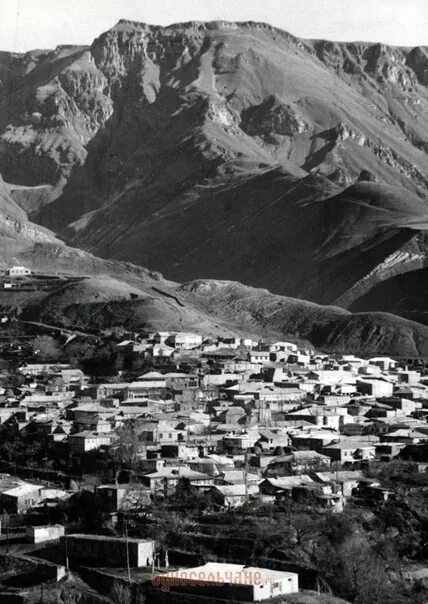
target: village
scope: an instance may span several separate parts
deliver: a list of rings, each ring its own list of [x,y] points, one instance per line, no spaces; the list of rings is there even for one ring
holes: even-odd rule
[[[415,502],[424,497],[428,463],[428,376],[423,363],[410,367],[402,360],[386,357],[362,358],[352,355],[327,355],[292,342],[254,340],[250,338],[205,336],[199,333],[143,331],[110,336],[110,346],[128,362],[109,376],[90,375],[76,364],[49,359],[49,349],[42,358],[23,360],[1,371],[0,406],[0,598],[2,602],[51,601],[48,594],[69,589],[71,578],[81,580],[88,601],[142,601],[150,594],[151,601],[209,598],[231,601],[269,600],[301,593],[336,593],[335,580],[323,575],[308,548],[314,547],[320,527],[365,513],[374,518],[402,505],[403,493],[415,492]],[[410,562],[406,589],[412,589],[422,570]],[[314,533],[299,528],[305,517],[317,527]],[[17,579],[21,573],[32,577],[25,589]],[[268,545],[280,535],[287,545]],[[224,547],[234,533],[233,546]]]

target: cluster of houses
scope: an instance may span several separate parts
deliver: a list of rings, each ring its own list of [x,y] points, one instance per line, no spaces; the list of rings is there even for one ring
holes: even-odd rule
[[[75,469],[88,452],[115,451],[120,445],[120,434],[129,429],[135,436],[135,458],[141,468],[139,483],[150,498],[172,493],[181,477],[225,506],[238,506],[252,499],[272,500],[286,495],[306,493],[317,498],[326,506],[341,508],[350,494],[369,492],[369,480],[361,473],[371,460],[392,460],[406,447],[428,442],[428,378],[386,357],[363,359],[350,355],[332,357],[302,349],[290,342],[263,343],[241,338],[205,339],[199,334],[159,332],[139,339],[120,342],[118,348],[132,347],[137,355],[162,355],[151,368],[139,375],[125,379],[119,375],[103,383],[93,381],[80,370],[63,364],[27,364],[19,369],[26,381],[17,391],[0,390],[0,423],[12,427],[24,436],[33,435],[44,439],[52,451],[68,451]],[[122,498],[123,485],[110,485],[101,492],[113,492],[117,502]],[[371,496],[387,498],[390,494],[372,483]]]
[[[147,369],[136,375],[122,373],[102,382],[67,364],[26,364],[18,369],[25,381],[19,388],[0,390],[0,424],[22,435],[43,439],[52,458],[67,451],[72,469],[78,471],[88,454],[113,457],[127,443],[133,469],[127,480],[95,485],[93,492],[100,512],[114,521],[121,512],[132,513],[173,495],[180,484],[189,485],[215,509],[235,508],[260,502],[274,505],[291,497],[340,512],[350,499],[363,499],[377,506],[395,495],[365,472],[371,461],[391,461],[410,447],[422,447],[428,442],[428,379],[423,370],[408,369],[404,364],[388,357],[360,358],[353,355],[325,355],[285,341],[267,343],[246,338],[205,338],[199,334],[160,332],[141,334],[117,343],[118,348],[147,361]],[[0,506],[8,513],[21,513],[69,497],[70,491],[45,487],[6,475],[0,476]],[[106,550],[105,537],[97,545],[86,545],[97,536],[71,535],[67,546],[77,556]],[[134,543],[131,558],[137,560],[136,566],[153,563],[152,545]],[[271,596],[297,588],[297,577],[285,575],[269,587]],[[267,598],[265,588],[241,586],[249,599]],[[123,551],[117,546],[116,555],[123,558]],[[421,472],[427,465],[420,463]]]

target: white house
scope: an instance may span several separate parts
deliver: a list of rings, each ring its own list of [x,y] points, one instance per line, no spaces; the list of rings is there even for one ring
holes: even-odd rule
[[[369,359],[369,365],[374,365],[379,367],[384,371],[388,371],[388,370],[396,368],[396,367],[398,363],[397,361],[388,357],[376,357]]]
[[[249,359],[251,363],[261,364],[268,363],[270,360],[270,354],[269,350],[254,350],[254,349],[250,352],[249,357]]]
[[[360,393],[377,398],[391,397],[393,393],[393,383],[390,382],[384,379],[362,379],[357,381],[357,389]]]
[[[289,342],[281,341],[280,341],[273,343],[270,347],[270,352],[279,352],[296,353],[298,352],[298,348],[296,344]]]
[[[36,544],[58,539],[64,535],[64,525],[54,524],[56,525],[32,526],[26,526],[26,536],[27,540],[31,543]]]
[[[189,332],[179,332],[167,338],[167,343],[171,346],[176,349],[185,349],[189,350],[194,348],[198,348],[202,343],[202,337],[201,335]]]
[[[107,446],[111,444],[112,438],[111,436],[107,434],[88,431],[83,431],[69,436],[68,440],[72,453],[85,453],[85,452],[100,448],[102,446]]]
[[[15,277],[28,276],[32,274],[32,270],[23,266],[14,266],[7,270],[9,276],[11,277]]]
[[[297,573],[266,569],[235,564],[208,562],[202,566],[159,573],[153,579],[155,585],[168,590],[183,592],[190,592],[213,598],[253,601],[267,600],[285,594],[295,593],[299,591],[298,578]]]

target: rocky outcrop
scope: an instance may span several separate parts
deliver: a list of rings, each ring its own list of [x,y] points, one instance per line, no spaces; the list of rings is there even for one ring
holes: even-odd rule
[[[427,86],[428,84],[428,53],[427,48],[417,47],[410,51],[407,55],[406,62],[409,67],[414,71],[418,80],[422,85]]]
[[[270,96],[258,106],[248,108],[242,113],[241,127],[248,135],[253,136],[269,137],[276,134],[290,137],[294,137],[307,131],[309,127],[295,106],[282,103],[274,96]]]

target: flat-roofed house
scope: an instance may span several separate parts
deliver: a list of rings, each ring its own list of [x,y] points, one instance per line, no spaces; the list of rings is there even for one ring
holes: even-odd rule
[[[170,372],[165,374],[166,387],[176,393],[184,392],[184,390],[195,389],[199,388],[199,377],[195,374],[191,374],[176,372]]]
[[[209,562],[202,566],[161,573],[154,576],[154,583],[163,589],[211,598],[218,598],[222,600],[249,601],[257,601],[268,600],[281,595],[299,592],[298,574],[296,573],[232,564]]]
[[[71,452],[76,453],[84,453],[93,450],[98,449],[102,446],[107,446],[111,444],[113,437],[107,433],[100,433],[89,431],[83,431],[76,434],[69,434],[68,440]]]
[[[396,367],[398,363],[397,361],[388,357],[376,357],[369,359],[369,365],[374,365],[380,368],[384,371],[387,371],[391,369]]]
[[[288,420],[297,420],[302,419],[315,425],[320,428],[329,428],[337,431],[344,422],[344,413],[348,414],[345,409],[342,414],[335,411],[328,407],[322,406],[315,405],[290,412],[284,417]]]
[[[26,526],[26,537],[29,542],[35,544],[41,543],[58,539],[64,535],[64,525],[54,524],[56,525],[34,526]]]
[[[135,381],[128,384],[126,391],[127,398],[143,397],[150,398],[155,400],[160,399],[165,399],[167,394],[166,377],[161,373],[153,371],[142,375]]]
[[[117,566],[126,567],[128,559],[130,567],[139,567],[152,565],[155,551],[155,543],[153,540],[133,538],[123,538],[100,535],[82,534],[71,534],[61,537],[61,543],[70,558],[76,561],[90,562],[95,565],[110,566],[116,567]]]
[[[239,434],[229,434],[223,437],[223,442],[222,442],[224,449],[232,453],[235,452],[243,452],[253,447],[260,437],[259,431],[252,430],[247,432]]]
[[[201,335],[189,332],[178,332],[178,333],[171,335],[167,338],[166,343],[176,349],[185,349],[189,350],[201,346],[203,339]]]
[[[393,393],[393,389],[394,387],[393,383],[385,379],[380,378],[378,379],[373,379],[368,378],[364,379],[357,380],[357,389],[359,393],[377,398],[386,397],[391,397]]]
[[[95,497],[100,509],[103,513],[114,514],[122,510],[131,510],[139,508],[150,503],[150,494],[148,488],[140,484],[108,484],[106,485],[100,485],[95,488]]]
[[[32,270],[28,268],[23,266],[14,266],[10,268],[9,268],[7,272],[10,277],[17,277],[28,276],[32,274]]]

